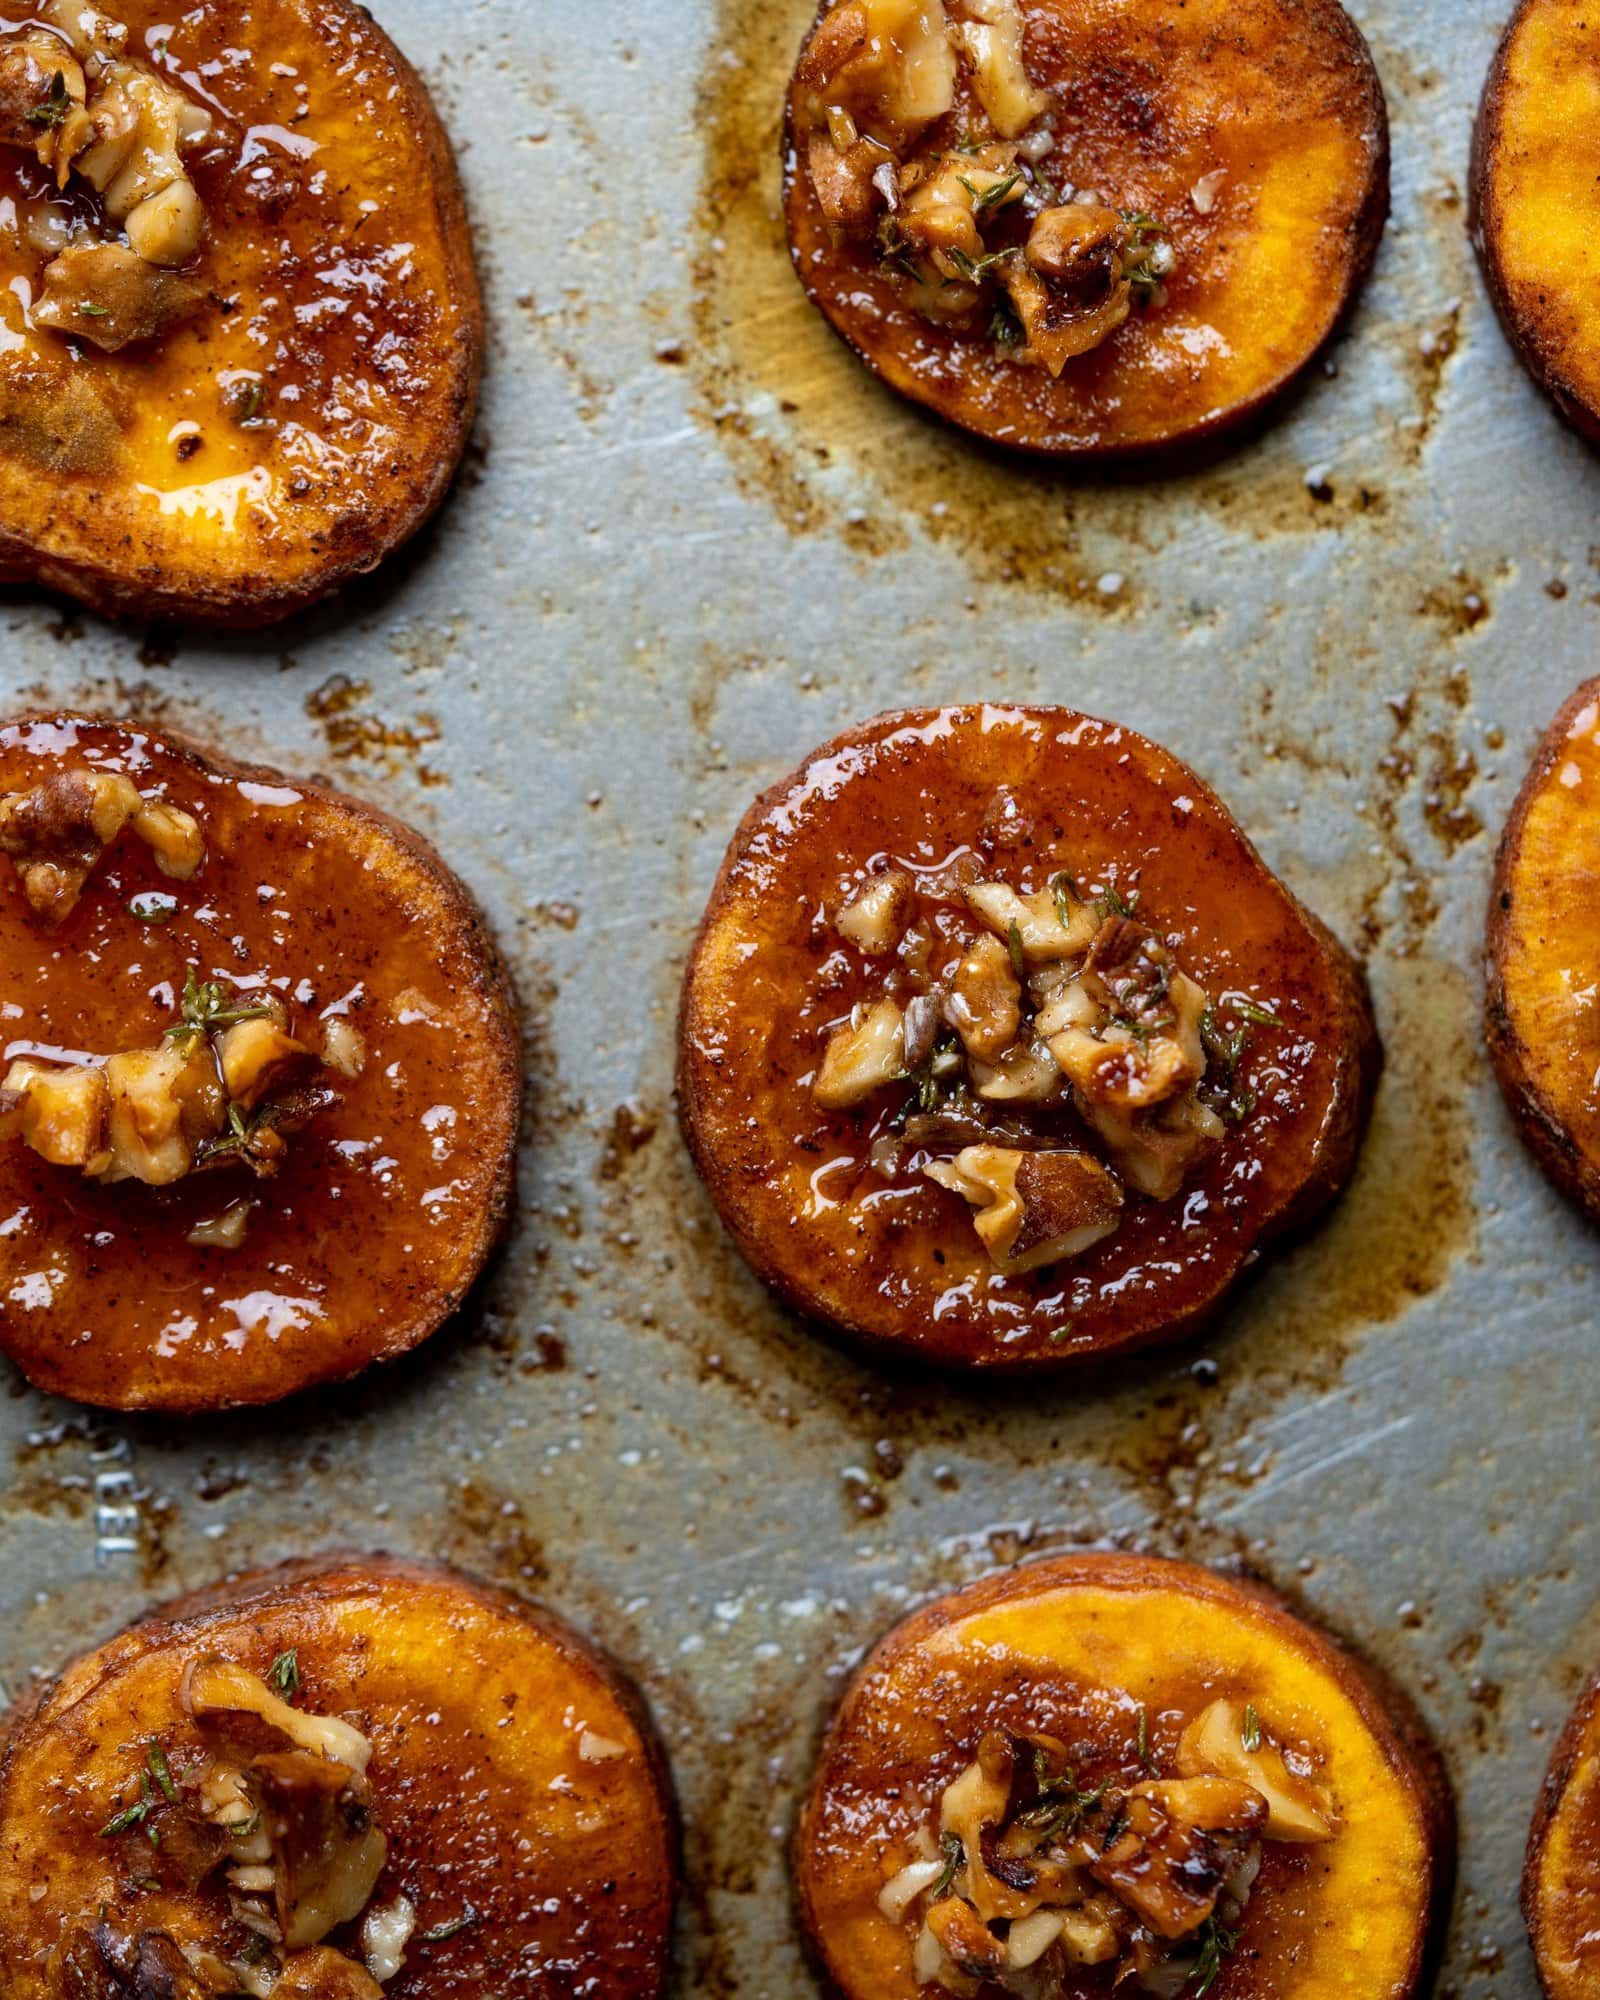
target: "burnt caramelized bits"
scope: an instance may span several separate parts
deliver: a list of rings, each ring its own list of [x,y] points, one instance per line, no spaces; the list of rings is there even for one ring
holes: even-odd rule
[[[1360,34],[1335,0],[1191,0],[1183,7],[1104,0],[839,0],[824,7],[799,56],[787,100],[785,205],[791,251],[802,285],[836,330],[890,386],[993,442],[1060,456],[1158,452],[1229,430],[1287,387],[1312,361],[1361,287],[1381,237],[1388,197],[1388,133],[1382,89]]]
[[[1600,194],[1586,164],[1600,130],[1593,83],[1600,68],[1600,15],[1573,0],[1522,0],[1508,23],[1487,80],[1475,130],[1469,190],[1471,230],[1485,278],[1506,335],[1520,360],[1570,423],[1592,439],[1600,438],[1600,316],[1585,274],[1587,249],[1600,218]]]
[[[828,744],[751,807],[724,861],[686,977],[680,1029],[679,1096],[688,1142],[721,1214],[751,1265],[799,1309],[845,1332],[930,1361],[980,1368],[1049,1367],[1171,1337],[1211,1312],[1263,1245],[1334,1199],[1352,1170],[1377,1068],[1376,1037],[1359,973],[1331,936],[1276,880],[1219,801],[1177,760],[1131,732],[1063,710],[996,707],[918,711],[882,717]]]
[[[1591,886],[1600,863],[1600,680],[1591,680],[1575,691],[1546,732],[1511,814],[1500,848],[1488,922],[1486,1029],[1490,1055],[1505,1100],[1526,1145],[1552,1181],[1593,1218],[1600,1219],[1600,1111],[1594,1083],[1600,1071],[1600,1026],[1593,1007],[1600,960]]]
[[[96,719],[61,715],[0,725],[0,1018],[0,1345],[39,1386],[105,1407],[195,1410],[267,1402],[403,1353],[434,1332],[463,1298],[498,1237],[510,1207],[521,1092],[520,1038],[506,973],[468,894],[423,840],[378,810],[321,786],[231,762],[166,734]]]
[[[1442,1770],[1401,1697],[1264,1592],[1179,1563],[1120,1555],[1088,1555],[1031,1564],[937,1601],[887,1635],[852,1680],[832,1721],[796,1833],[794,1862],[803,1923],[832,1988],[847,2000],[908,2000],[920,1991],[1055,2000],[1111,1990],[1178,1996],[1270,1994],[1288,2000],[1356,1991],[1401,2000],[1423,1989],[1447,1906],[1453,1858],[1453,1816]]]
[[[541,1611],[460,1573],[381,1556],[327,1559],[244,1576],[164,1608],[65,1668],[14,1721],[0,1763],[0,1982],[8,2000],[292,2000],[432,2000],[458,1994],[590,1993],[600,2000],[653,2000],[663,1985],[676,1883],[674,1815],[659,1751],[638,1697],[578,1636]]]
[[[258,0],[248,12],[210,0],[175,14],[142,0],[100,8],[81,0],[0,5],[0,577],[44,583],[110,613],[255,626],[305,607],[378,563],[421,524],[445,492],[470,431],[482,354],[482,311],[464,207],[449,146],[420,80],[366,10],[343,0]]]

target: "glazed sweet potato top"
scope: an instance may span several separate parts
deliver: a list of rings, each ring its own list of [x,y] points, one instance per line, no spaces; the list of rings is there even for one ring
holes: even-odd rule
[[[99,198],[75,170],[59,190],[52,171],[12,144],[0,153],[0,478],[8,495],[0,558],[110,607],[251,621],[289,609],[367,567],[427,512],[448,481],[467,433],[479,365],[481,310],[458,186],[443,136],[416,75],[364,9],[340,0],[255,0],[245,9],[211,0],[175,11],[146,0],[117,0],[104,12],[128,33],[127,52],[211,120],[209,135],[185,159],[205,217],[198,253],[172,275],[199,293],[198,307],[153,336],[105,354],[96,345],[111,317],[94,290],[63,332],[36,317],[52,252],[70,225],[103,230]],[[35,26],[61,0],[10,1],[0,13],[0,30]]]
[[[913,1922],[891,1920],[879,1898],[917,1851],[944,1787],[969,1765],[986,1733],[1048,1739],[1061,1749],[1079,1816],[1062,1829],[1064,1839],[1102,1807],[1094,1798],[1102,1782],[1123,1792],[1184,1767],[1183,1733],[1216,1702],[1245,1717],[1252,1742],[1278,1747],[1295,1785],[1309,1786],[1328,1808],[1331,1837],[1299,1842],[1260,1835],[1260,1867],[1216,1952],[1194,1968],[1182,1991],[1285,1996],[1403,1995],[1415,1988],[1449,1868],[1437,1772],[1416,1759],[1358,1666],[1270,1599],[1187,1566],[1133,1557],[1088,1556],[1034,1564],[936,1603],[885,1638],[851,1686],[832,1725],[797,1837],[797,1866],[805,1917],[836,1985],[851,2000],[913,2000]],[[1105,1993],[1114,1966],[1108,1958],[1074,1967],[1056,1949],[1044,1965],[1051,1993]],[[1002,1852],[985,1842],[989,1867],[1004,1871]],[[999,1977],[962,1990],[999,1991]]]
[[[1050,453],[1137,453],[1192,440],[1236,422],[1296,376],[1332,331],[1368,269],[1382,230],[1387,198],[1387,126],[1382,90],[1361,37],[1336,0],[1188,0],[1182,8],[1107,0],[1056,0],[999,10],[1021,25],[1021,85],[1035,94],[996,130],[971,37],[1006,35],[991,6],[918,7],[893,0],[824,9],[790,91],[786,195],[791,250],[802,283],[836,328],[893,387],[994,441]],[[1060,364],[1014,326],[1025,241],[1040,207],[1088,200],[1124,222],[1118,274],[1142,279],[1110,334]],[[861,15],[870,46],[923,47],[927,16],[947,17],[957,50],[954,102],[929,125],[896,123],[849,86],[817,81],[848,14]],[[947,164],[952,201],[976,203],[982,243],[948,238],[956,252],[927,254],[917,209],[927,194],[909,181],[886,208],[882,165],[862,159],[865,189],[853,206],[828,153],[819,172],[812,145],[864,133],[929,181]],[[854,121],[840,131],[835,99]],[[923,106],[946,101],[922,85]]]
[[[1589,1683],[1556,1747],[1539,1803],[1523,1881],[1523,1904],[1542,1984],[1550,2000],[1591,2000],[1600,1989],[1600,1961],[1593,1946],[1600,1927],[1600,1682]]]
[[[1370,1078],[1372,1031],[1356,976],[1337,946],[1272,875],[1214,795],[1177,761],[1134,733],[1061,710],[989,708],[891,714],[836,741],[755,804],[735,838],[714,893],[685,989],[679,1083],[686,1127],[698,1163],[745,1256],[805,1311],[929,1359],[995,1367],[1044,1364],[1161,1337],[1210,1307],[1265,1236],[1328,1199],[1350,1167]],[[1225,1113],[1161,1200],[1144,1197],[1130,1176],[1114,1231],[1057,1263],[1018,1275],[994,1268],[960,1194],[931,1184],[921,1168],[956,1145],[921,1136],[918,1080],[888,1077],[860,1102],[834,1109],[819,1088],[840,1022],[862,1020],[906,970],[898,956],[865,956],[840,935],[841,911],[886,866],[923,880],[966,863],[972,876],[999,876],[1053,914],[1052,886],[1069,879],[1087,903],[1091,933],[1115,896],[1210,1000],[1232,1050],[1206,1072]],[[1101,1155],[1100,1137],[1073,1140],[1047,1108],[1048,1141]],[[1030,1106],[990,1105],[1002,1125],[1030,1119]],[[953,908],[921,922],[984,926]],[[1010,976],[1001,921],[998,976]],[[1029,973],[1027,940],[1011,943]],[[882,1142],[909,1140],[886,1161]]]
[[[519,1041],[499,963],[465,894],[422,841],[367,806],[269,772],[215,764],[152,732],[66,717],[0,728],[0,796],[27,791],[52,770],[120,771],[199,822],[207,857],[192,883],[170,880],[127,832],[103,854],[73,911],[51,929],[29,905],[11,862],[0,860],[0,1050],[7,1065],[37,1056],[46,1066],[162,1044],[194,972],[232,997],[275,995],[302,1038],[319,1044],[333,1021],[355,1028],[363,1051],[356,1076],[324,1072],[333,1100],[288,1141],[279,1172],[264,1180],[230,1160],[162,1186],[91,1179],[13,1139],[0,1142],[0,1341],[37,1383],[78,1399],[123,1407],[202,1408],[270,1400],[311,1383],[340,1379],[425,1337],[462,1296],[496,1235],[508,1200],[520,1099]],[[252,1208],[238,1247],[197,1247],[190,1232],[241,1199]]]
[[[0,1980],[10,2000],[77,2000],[77,1989],[57,1983],[62,1942],[104,1923],[113,1940],[155,1935],[206,1945],[226,1962],[249,1935],[231,1924],[226,1882],[208,1875],[192,1887],[197,1864],[183,1824],[217,1740],[189,1714],[191,1675],[207,1661],[270,1676],[274,1662],[298,1712],[344,1720],[371,1743],[364,1788],[388,1853],[367,1908],[387,1913],[404,1897],[403,1966],[382,1988],[389,2000],[478,2000],[483,1994],[646,2000],[660,1988],[670,1922],[674,1867],[672,1826],[653,1741],[632,1700],[572,1633],[500,1593],[453,1574],[378,1557],[268,1573],[158,1614],[72,1666],[15,1728],[0,1771],[0,1888],[9,1918],[0,1933]],[[370,1945],[354,1922],[334,1930],[329,1946],[361,1963]]]

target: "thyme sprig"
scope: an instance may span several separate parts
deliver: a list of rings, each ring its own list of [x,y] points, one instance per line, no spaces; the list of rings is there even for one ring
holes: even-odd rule
[[[1220,1975],[1226,1961],[1238,1945],[1240,1935],[1214,1916],[1207,1921],[1201,1932],[1199,1952],[1194,1965],[1192,1992],[1195,2000],[1203,2000]]]
[[[68,90],[64,72],[57,69],[53,75],[48,95],[44,100],[30,109],[26,114],[27,123],[46,129],[60,128],[73,108],[73,100]]]
[[[481,1914],[469,1904],[458,1917],[441,1924],[420,1935],[419,1942],[429,1944],[443,1942],[482,1920]]]
[[[165,1031],[167,1038],[180,1038],[196,1034],[210,1034],[245,1021],[267,1016],[271,1010],[264,1004],[230,1004],[218,982],[200,980],[198,967],[191,965],[186,968],[184,989],[180,1001],[180,1020]]]

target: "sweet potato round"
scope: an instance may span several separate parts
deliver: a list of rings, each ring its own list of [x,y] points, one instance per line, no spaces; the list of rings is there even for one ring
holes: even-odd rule
[[[1600,1991],[1600,1968],[1591,1943],[1600,1924],[1600,1675],[1586,1686],[1555,1748],[1536,1806],[1522,1880],[1522,1906],[1542,1987],[1551,2000],[1593,2000]]]
[[[1134,1740],[1142,1706],[1148,1755],[1158,1770],[1185,1722],[1219,1696],[1250,1703],[1321,1745],[1341,1824],[1333,1841],[1299,1850],[1270,1843],[1234,1949],[1211,1989],[1220,1999],[1329,2000],[1354,1993],[1403,2000],[1423,1989],[1448,1906],[1454,1848],[1454,1815],[1444,1771],[1404,1698],[1264,1591],[1186,1564],[1141,1556],[1084,1554],[1029,1564],[936,1601],[888,1633],[854,1677],[833,1719],[796,1833],[795,1870],[802,1921],[833,1989],[847,2000],[916,2000],[906,1929],[883,1916],[877,1898],[934,1797],[971,1759],[984,1730]],[[1088,1973],[1081,1991],[1104,1992],[1103,1977]],[[1350,1970],[1357,1939],[1359,1976]]]
[[[94,764],[123,772],[200,820],[208,857],[193,885],[169,882],[128,832],[106,852],[75,910],[57,931],[42,930],[8,862],[0,859],[0,962],[5,963],[4,1060],[41,1048],[98,1054],[152,1046],[174,1020],[187,966],[235,978],[281,979],[294,1026],[315,1030],[320,1011],[347,998],[368,1052],[360,1077],[339,1083],[340,1101],[292,1139],[282,1173],[264,1182],[238,1167],[193,1174],[160,1191],[129,1181],[104,1186],[42,1159],[19,1140],[0,1145],[0,1346],[40,1388],[102,1406],[192,1411],[270,1402],[294,1391],[346,1378],[417,1346],[458,1306],[499,1236],[511,1204],[521,1099],[521,1036],[504,967],[469,895],[426,842],[383,812],[324,786],[233,762],[165,732],[65,715],[0,726],[0,794],[28,789],[52,770]],[[192,1247],[187,1233],[238,1194],[258,1202],[243,1246],[230,1251]],[[140,922],[129,904],[155,889],[176,897],[176,914],[158,927]]]
[[[1573,1200],[1600,1220],[1600,1109],[1593,1083],[1600,1066],[1600,1023],[1590,997],[1600,976],[1600,936],[1595,923],[1595,894],[1600,875],[1600,682],[1599,678],[1580,687],[1557,716],[1539,749],[1503,836],[1494,880],[1488,928],[1487,1039],[1496,1076],[1519,1130],[1544,1171]]]
[[[1379,1066],[1377,1038],[1361,975],[1334,938],[1273,875],[1218,798],[1175,758],[1135,733],[1058,707],[920,710],[882,716],[832,741],[754,803],[736,832],[715,885],[687,973],[680,1022],[678,1097],[688,1144],[724,1221],[752,1268],[800,1312],[905,1358],[988,1371],[1054,1368],[1171,1338],[1203,1321],[1271,1239],[1305,1222],[1338,1195],[1353,1169]],[[876,854],[945,856],[972,842],[1001,785],[1036,819],[1031,870],[1139,881],[1143,904],[1187,971],[1212,993],[1237,989],[1273,1006],[1283,1026],[1255,1034],[1240,1072],[1260,1101],[1173,1203],[1131,1201],[1117,1234],[1071,1261],[1023,1278],[994,1273],[959,1196],[924,1183],[867,1215],[847,1198],[856,1185],[873,1186],[860,1112],[822,1112],[804,1081],[819,1056],[821,1025],[873,991],[862,966],[817,993],[818,970],[837,942],[812,914],[838,906],[842,883]]]
[[[1592,242],[1600,220],[1600,191],[1588,164],[1600,126],[1600,15],[1579,0],[1522,0],[1503,36],[1489,74],[1475,129],[1470,182],[1471,230],[1489,290],[1507,337],[1526,368],[1574,428],[1600,439],[1600,299],[1590,275]]]
[[[68,1929],[102,1910],[113,1929],[158,1930],[197,1899],[176,1887],[132,1891],[104,1828],[157,1738],[174,1771],[202,1744],[179,1699],[187,1665],[211,1655],[264,1675],[278,1655],[295,1652],[305,1711],[347,1717],[374,1743],[370,1778],[390,1854],[370,1907],[406,1894],[417,1908],[417,1929],[386,2000],[457,2000],[490,1992],[512,2000],[591,1994],[605,2000],[648,2000],[662,1989],[676,1883],[676,1828],[663,1761],[639,1700],[583,1640],[553,1618],[483,1583],[446,1569],[380,1556],[339,1558],[256,1573],[159,1609],[124,1634],[70,1664],[15,1723],[0,1766],[0,1983],[11,2000],[54,2000],[47,1957]],[[621,1753],[586,1760],[579,1745],[588,1731]],[[436,1943],[424,1938],[472,1911],[475,1919]]]
[[[796,89],[791,88],[785,156],[787,225],[793,258],[804,289],[839,334],[889,386],[994,443],[1064,458],[1156,453],[1211,438],[1241,424],[1302,375],[1346,314],[1374,261],[1388,209],[1388,125],[1382,86],[1362,37],[1337,0],[1189,0],[1179,9],[1158,0],[1029,0],[1023,56],[1033,82],[1056,95],[1057,178],[1096,190],[1115,207],[1157,217],[1179,257],[1163,306],[1133,318],[1059,377],[997,357],[990,343],[940,329],[909,308],[867,245],[834,242],[795,143]],[[1192,191],[1220,171],[1210,212],[1201,214]],[[963,134],[962,100],[945,122],[951,144]]]
[[[483,317],[465,209],[449,145],[421,79],[366,10],[351,0],[255,0],[247,15],[221,0],[173,11],[152,0],[119,0],[108,10],[130,29],[129,46],[213,109],[219,142],[194,162],[193,177],[208,217],[197,281],[208,295],[197,316],[154,340],[108,354],[32,323],[12,292],[38,286],[40,258],[13,228],[0,254],[0,578],[46,584],[111,614],[255,626],[294,613],[376,566],[423,523],[444,495],[470,432],[482,359]],[[0,162],[6,192],[38,195],[44,170],[9,147]],[[258,415],[238,422],[239,380],[258,376],[264,388]]]

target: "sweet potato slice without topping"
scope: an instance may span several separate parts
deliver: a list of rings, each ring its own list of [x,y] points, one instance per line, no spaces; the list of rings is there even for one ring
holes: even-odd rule
[[[1600,1109],[1594,1080],[1600,1072],[1600,1017],[1595,998],[1600,979],[1600,929],[1595,916],[1600,880],[1600,684],[1600,678],[1582,686],[1561,710],[1543,742],[1515,805],[1502,841],[1493,889],[1488,932],[1487,1033],[1491,1057],[1503,1094],[1527,1145],[1550,1177],[1572,1199],[1600,1220]]]
[[[0,1076],[71,1078],[84,1058],[125,1092],[104,1133],[78,1129],[59,1091],[0,1113],[0,1345],[40,1387],[104,1407],[191,1410],[264,1403],[402,1354],[430,1335],[460,1303],[499,1236],[510,1205],[521,1098],[520,1036],[506,972],[468,894],[424,840],[379,810],[322,786],[223,759],[171,736],[106,721],[61,715],[0,726],[0,798],[29,794],[68,772],[116,773],[196,825],[205,856],[188,880],[161,872],[162,855],[127,828],[90,855],[79,898],[63,920],[34,908],[24,890],[26,855],[0,856],[0,961],[6,969]],[[201,985],[242,1022],[202,1045],[181,1033],[186,990]]]
[[[799,280],[838,333],[889,386],[996,444],[1067,458],[1162,453],[1228,431],[1301,376],[1344,316],[1371,267],[1388,209],[1388,130],[1383,91],[1362,36],[1335,0],[996,0],[847,0],[824,7],[790,85],[785,155],[787,229]],[[919,93],[913,118],[892,83],[936,32],[956,49],[953,87]],[[859,43],[840,32],[846,16],[859,17]]]
[[[282,1992],[348,1996],[376,1993],[365,1966],[377,1964],[386,2000],[436,2000],[472,1993],[518,2000],[585,1993],[602,2000],[653,2000],[663,1983],[676,1881],[676,1831],[664,1766],[643,1709],[627,1686],[579,1637],[546,1614],[458,1573],[381,1556],[340,1558],[255,1574],[166,1607],[64,1670],[14,1725],[0,1767],[0,1984],[10,2000],[52,2000],[125,1988],[61,1984],[63,1956],[134,1958],[222,1968],[195,1995],[256,1991],[225,1976],[241,1962],[282,1967]],[[342,1718],[371,1743],[371,1763],[357,1784],[364,1811],[387,1842],[387,1859],[361,1919],[341,1923],[317,1946],[290,1952],[231,1921],[229,1882],[184,1835],[213,1806],[232,1753],[192,1714],[183,1686],[198,1663],[219,1659],[289,1686],[298,1710]],[[398,1971],[381,1964],[384,1946],[401,1957]]]
[[[1533,1821],[1522,1882],[1522,1906],[1541,1984],[1549,2000],[1593,2000],[1600,1991],[1600,1966],[1593,1943],[1600,1926],[1600,1679],[1597,1675],[1585,1688],[1553,1752]]]
[[[942,1936],[975,1965],[1001,1941],[989,1992],[1083,1996],[1130,1988],[1290,2000],[1335,2000],[1351,1991],[1350,1950],[1359,1938],[1359,1991],[1407,2000],[1424,1991],[1447,1908],[1453,1865],[1453,1812],[1444,1772],[1404,1697],[1262,1590],[1161,1558],[1090,1554],[1036,1562],[936,1601],[887,1634],[851,1681],[830,1726],[796,1832],[794,1863],[802,1919],[832,1989],[846,2000],[912,2000],[933,1981],[975,1994],[936,1948]],[[1273,1839],[1257,1792],[1226,1776],[1174,1779],[1181,1735],[1222,1693],[1238,1704],[1251,1738],[1287,1751],[1303,1788],[1329,1803],[1331,1834],[1312,1846]]]
[[[1600,220],[1600,192],[1589,163],[1600,138],[1600,15],[1578,0],[1522,0],[1506,29],[1487,80],[1475,130],[1470,182],[1471,230],[1486,281],[1504,330],[1520,360],[1575,429],[1600,440],[1600,280],[1596,277],[1593,247]]]
[[[755,802],[730,843],[687,971],[680,1022],[678,1100],[693,1157],[737,1246],[758,1274],[802,1314],[906,1358],[993,1371],[1058,1367],[1173,1337],[1209,1315],[1263,1247],[1334,1200],[1352,1171],[1376,1076],[1379,1050],[1361,976],[1340,946],[1275,877],[1215,795],[1175,758],[1133,732],[1058,708],[969,707],[888,714],[836,738]],[[850,937],[863,888],[888,868],[914,885],[897,904],[894,950],[862,950]],[[1074,1185],[1111,1171],[1105,1200],[1058,1210],[1062,1175],[1022,1165],[1027,1154],[1088,1161]],[[991,992],[965,982],[973,940],[984,933],[1002,943]],[[977,1017],[1017,1036],[998,1064],[969,1052]],[[1002,1183],[1023,1205],[987,1250],[974,1213],[996,1220]],[[980,1152],[993,1168],[990,1193],[941,1168]],[[1058,1243],[1062,1256],[1032,1271],[1018,1247]]]
[[[0,578],[43,583],[112,614],[253,626],[286,616],[372,569],[420,526],[444,495],[469,435],[481,366],[483,315],[464,206],[450,147],[420,78],[366,9],[349,0],[258,0],[247,12],[217,0],[174,11],[151,0],[103,0],[95,7],[40,9],[51,25],[30,31],[45,53],[11,81],[52,74],[51,38],[89,113],[41,97],[0,128],[0,185],[11,220],[0,238]],[[92,113],[105,135],[45,160],[31,150]],[[180,132],[184,178],[168,184],[177,156],[153,175],[161,117]],[[152,88],[163,94],[125,166],[127,105],[148,102]],[[30,10],[16,6],[0,22],[0,45]],[[89,53],[98,32],[112,55]]]

